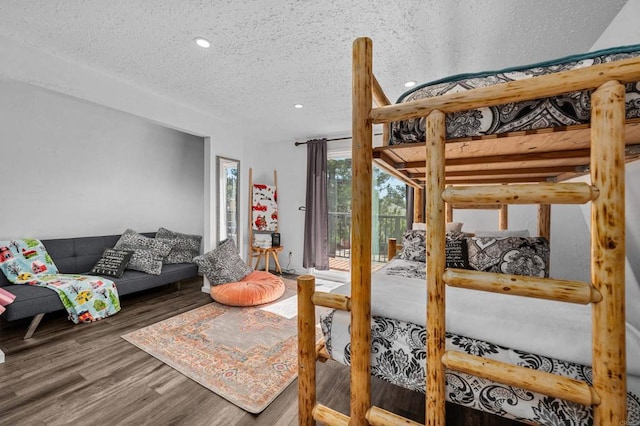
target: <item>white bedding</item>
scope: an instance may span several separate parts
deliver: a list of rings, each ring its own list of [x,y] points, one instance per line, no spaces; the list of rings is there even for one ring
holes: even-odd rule
[[[511,348],[584,365],[591,365],[591,306],[580,305],[447,287],[446,294],[447,332],[474,338]],[[416,262],[394,259],[381,270],[372,275],[372,315],[396,319],[416,324],[426,324],[426,287],[423,279],[401,277],[386,274],[385,270],[391,267],[406,266]],[[640,313],[627,310],[626,338],[627,360],[627,373],[640,377],[640,331],[631,324],[638,324],[637,317]],[[640,301],[640,289],[628,288],[627,297],[635,297],[629,307],[637,306]],[[350,287],[346,285],[335,289],[334,293],[350,294]]]

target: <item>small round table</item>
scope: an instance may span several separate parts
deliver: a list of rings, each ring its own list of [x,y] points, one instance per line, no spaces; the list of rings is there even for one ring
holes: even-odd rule
[[[278,254],[283,251],[284,248],[281,245],[276,247],[263,248],[259,247],[252,247],[252,257],[257,257],[254,269],[257,270],[260,262],[263,257],[265,260],[265,271],[269,272],[269,257],[272,256],[275,262],[276,269],[281,275],[282,271],[278,258]]]

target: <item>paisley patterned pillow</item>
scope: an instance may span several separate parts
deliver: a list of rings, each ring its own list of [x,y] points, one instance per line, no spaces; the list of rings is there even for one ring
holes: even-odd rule
[[[169,254],[171,247],[162,240],[143,236],[128,228],[122,235],[113,248],[123,250],[130,250],[134,252],[126,268],[143,272],[154,275],[161,275],[162,263],[163,258]]]
[[[216,285],[239,281],[252,272],[252,268],[248,266],[240,257],[234,241],[230,239],[226,239],[219,243],[217,248],[209,252],[194,258],[193,262],[199,266],[199,270],[206,276],[211,285]]]
[[[194,258],[200,254],[200,249],[202,237],[198,235],[180,233],[169,230],[165,228],[160,227],[156,235],[156,239],[161,239],[171,246],[171,251],[163,260],[165,264],[192,263]]]
[[[502,238],[480,237],[467,238],[469,261],[471,268],[476,270],[490,272],[530,276],[549,277],[549,258],[550,252],[548,240],[542,237],[510,237]]]
[[[416,261],[422,262],[426,262],[426,251],[425,240],[426,232],[423,230],[409,230],[404,233],[402,243],[402,248],[398,256],[399,259]]]

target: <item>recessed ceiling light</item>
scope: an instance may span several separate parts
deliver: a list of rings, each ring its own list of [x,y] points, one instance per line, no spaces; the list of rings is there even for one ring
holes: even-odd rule
[[[200,37],[198,37],[194,39],[194,40],[197,45],[203,48],[208,48],[210,47],[210,43],[207,39]]]
[[[404,83],[404,86],[408,88],[415,86],[418,83],[415,81],[408,81]]]
[[[293,108],[300,109],[304,107],[302,104],[294,104],[293,106],[295,107]]]

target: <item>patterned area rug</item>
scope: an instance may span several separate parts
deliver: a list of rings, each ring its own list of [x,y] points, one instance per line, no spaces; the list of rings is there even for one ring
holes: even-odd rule
[[[243,308],[231,307],[212,303],[122,336],[126,340],[195,381],[236,405],[251,413],[261,413],[297,376],[297,321],[296,317],[289,319],[257,307]],[[296,295],[296,281],[285,279],[286,293],[274,304]]]

